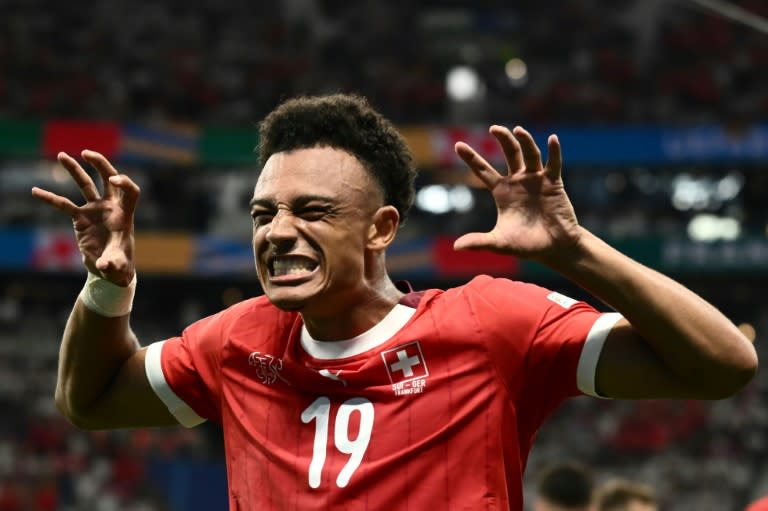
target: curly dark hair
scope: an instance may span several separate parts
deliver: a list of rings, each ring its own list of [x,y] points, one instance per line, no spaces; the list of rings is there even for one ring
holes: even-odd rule
[[[381,186],[386,203],[395,207],[403,224],[414,201],[414,183],[416,172],[411,153],[405,141],[392,124],[374,109],[365,98],[352,94],[334,94],[323,96],[303,96],[290,99],[281,104],[261,122],[259,132],[259,156],[262,167],[273,153],[320,146],[327,146],[347,151],[356,157]]]

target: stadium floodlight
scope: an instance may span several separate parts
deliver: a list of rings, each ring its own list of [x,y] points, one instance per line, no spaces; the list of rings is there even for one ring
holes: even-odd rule
[[[454,185],[448,193],[449,195],[449,200],[453,209],[457,212],[462,213],[470,211],[474,206],[474,198],[471,191],[467,185]]]
[[[721,217],[713,214],[699,213],[694,216],[690,221],[687,228],[687,232],[690,239],[694,241],[705,242],[712,242],[720,240],[736,240],[741,234],[741,227],[740,223],[737,219],[728,217]]]
[[[443,214],[448,212],[452,209],[447,189],[441,185],[436,184],[426,186],[422,188],[417,192],[416,199],[416,204],[419,209],[435,214]]]
[[[511,85],[515,87],[522,87],[528,82],[528,71],[526,63],[521,58],[512,58],[505,63],[505,73]]]
[[[417,192],[416,199],[416,206],[422,210],[434,214],[444,214],[453,211],[460,213],[469,212],[474,206],[475,202],[471,190],[465,185],[448,186],[441,184],[432,184],[422,188]]]
[[[474,68],[467,66],[456,66],[449,70],[446,76],[446,91],[450,99],[457,102],[464,102],[478,99],[482,96],[484,87],[480,77]]]

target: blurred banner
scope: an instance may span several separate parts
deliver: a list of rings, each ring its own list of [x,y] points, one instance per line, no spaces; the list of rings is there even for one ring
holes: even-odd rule
[[[636,238],[606,241],[632,258],[661,271],[683,274],[710,272],[747,273],[751,274],[768,273],[768,238],[748,237],[737,241],[695,242],[681,238]],[[256,277],[250,241],[208,236],[194,236],[183,233],[146,232],[136,234],[136,262],[140,272],[160,274],[235,275]],[[435,237],[396,241],[388,251],[388,267],[395,278],[460,278],[482,273],[498,276],[516,277],[537,275],[549,271],[535,263],[487,252],[457,252],[452,249],[453,237]],[[0,270],[23,271],[83,272],[81,258],[71,231],[64,229],[38,229],[34,230],[0,229]]]
[[[599,127],[556,127],[530,130],[532,134],[544,153],[548,136],[553,133],[557,134],[561,144],[566,164],[589,165],[664,164],[702,163],[712,164],[728,162],[754,163],[768,161],[768,123],[753,126],[731,127],[716,125],[702,125],[677,127],[620,125]],[[433,163],[439,165],[461,165],[461,161],[455,154],[453,148],[456,142],[463,141],[478,149],[490,163],[502,163],[504,159],[500,146],[485,128],[469,129],[444,128],[432,130]]]
[[[207,126],[168,124],[153,124],[50,120],[44,122],[0,121],[0,157],[54,157],[59,150],[75,154],[86,148],[97,150],[118,161],[170,163],[180,165],[248,165],[257,163],[258,136],[256,127]],[[554,126],[544,129],[532,129],[534,137],[544,149],[549,134],[558,133],[568,165],[596,165],[718,163],[729,162],[754,163],[768,161],[768,123],[742,126],[704,125],[676,126],[650,126],[620,125],[593,127]],[[457,141],[465,141],[479,150],[493,163],[504,161],[500,147],[484,126],[461,128],[441,126],[407,126],[402,128],[419,166],[454,166],[462,164],[452,149]]]
[[[138,163],[160,161],[182,165],[189,165],[197,163],[199,156],[198,146],[199,142],[199,128],[195,125],[185,125],[173,124],[151,125],[131,123],[122,125],[120,133],[119,152],[116,159],[123,161],[129,161]]]

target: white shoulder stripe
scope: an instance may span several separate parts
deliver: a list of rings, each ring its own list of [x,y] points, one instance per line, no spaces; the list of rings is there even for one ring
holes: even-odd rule
[[[145,359],[145,369],[148,380],[153,390],[166,406],[179,423],[185,427],[190,428],[205,422],[205,419],[199,416],[193,409],[177,396],[168,384],[164,375],[161,363],[161,355],[162,347],[165,341],[161,341],[152,344],[147,347]]]
[[[580,356],[577,368],[577,386],[583,393],[591,396],[605,398],[597,393],[595,386],[596,369],[607,335],[613,327],[623,316],[616,312],[612,313],[606,313],[598,317],[588,334]]]

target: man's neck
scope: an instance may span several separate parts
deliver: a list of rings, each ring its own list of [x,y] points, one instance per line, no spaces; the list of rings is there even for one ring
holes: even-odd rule
[[[370,329],[381,321],[394,307],[404,295],[388,278],[378,290],[371,290],[361,299],[350,300],[347,305],[335,304],[335,312],[327,315],[311,315],[302,311],[302,318],[310,335],[316,340],[333,341],[350,339]]]

